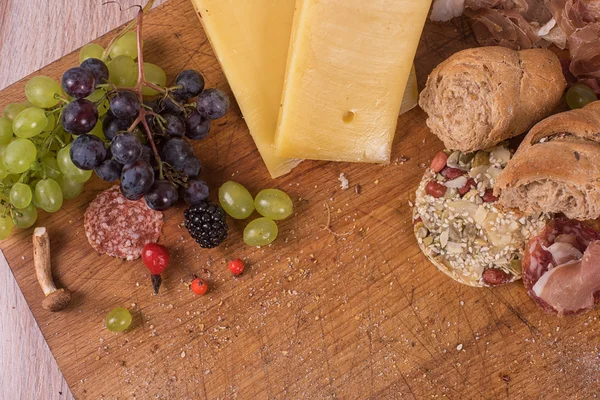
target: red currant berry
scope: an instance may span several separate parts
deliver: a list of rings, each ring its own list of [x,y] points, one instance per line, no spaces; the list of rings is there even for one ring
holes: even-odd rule
[[[199,278],[195,278],[192,282],[190,287],[192,291],[193,292],[198,295],[204,295],[208,290],[208,284],[203,279]]]
[[[151,273],[152,286],[155,293],[157,295],[162,281],[161,275],[168,265],[170,260],[170,255],[166,247],[155,243],[147,243],[142,250],[142,258],[143,262]]]
[[[155,243],[149,243],[144,246],[142,253],[142,259],[147,268],[150,270],[151,274],[161,274],[165,269],[169,263],[170,259],[169,253],[166,247]]]
[[[229,262],[228,267],[231,272],[234,276],[238,276],[242,274],[244,270],[245,266],[244,262],[240,259],[236,259]]]

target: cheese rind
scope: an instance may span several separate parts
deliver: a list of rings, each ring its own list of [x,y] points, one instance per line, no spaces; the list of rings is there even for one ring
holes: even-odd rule
[[[302,161],[276,155],[273,143],[279,110],[295,4],[295,0],[192,0],[215,53],[225,74],[251,134],[271,176],[275,178],[287,173]]]
[[[324,160],[385,163],[389,162],[392,144],[402,100],[422,30],[431,4],[431,0],[347,0],[343,2],[336,0],[297,0],[282,100],[275,140],[276,154],[280,156]]]

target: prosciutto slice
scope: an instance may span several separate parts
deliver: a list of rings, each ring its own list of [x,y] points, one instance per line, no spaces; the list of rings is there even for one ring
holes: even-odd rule
[[[548,47],[552,42],[562,49],[568,47],[571,55],[570,72],[577,77],[583,79],[600,79],[600,0],[434,0],[433,10],[431,16],[431,20],[444,21],[465,14],[470,18],[474,34],[481,45],[500,45],[518,50],[536,47]]]
[[[579,260],[584,256],[573,244],[565,242],[559,242],[557,241],[549,247],[544,249],[545,250],[550,252],[552,256],[555,263],[559,266],[571,262],[575,260]]]
[[[600,289],[600,240],[591,243],[581,259],[569,261],[548,271],[541,276],[532,289],[536,296],[554,308],[558,314],[570,314],[593,308],[595,304],[595,295]]]
[[[551,220],[540,235],[530,240],[526,248],[523,264],[523,281],[530,297],[547,312],[562,315],[582,313],[591,309],[600,301],[600,233],[584,223],[564,218]]]

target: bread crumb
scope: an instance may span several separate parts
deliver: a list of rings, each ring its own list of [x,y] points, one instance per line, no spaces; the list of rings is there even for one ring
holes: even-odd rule
[[[456,348],[458,350],[456,351],[461,351],[463,348],[463,344],[458,344]]]
[[[341,189],[346,190],[349,188],[349,181],[343,172],[341,173],[340,174],[338,180],[340,181],[341,185]]]

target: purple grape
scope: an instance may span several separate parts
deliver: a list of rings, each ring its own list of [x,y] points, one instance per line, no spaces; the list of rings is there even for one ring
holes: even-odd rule
[[[163,159],[175,169],[179,171],[183,171],[187,162],[188,162],[189,158],[193,156],[193,151],[191,146],[185,139],[177,138],[172,138],[167,141],[162,147]]]
[[[95,85],[95,80],[93,75],[88,71],[80,67],[75,67],[68,70],[63,74],[62,81],[62,86],[67,94],[75,98],[83,98],[89,96],[94,91]]]
[[[203,91],[198,97],[196,101],[197,110],[199,114],[208,119],[211,120],[219,119],[225,115],[229,109],[230,105],[229,97],[221,90],[211,88]]]
[[[194,112],[189,115],[186,121],[186,129],[185,136],[192,140],[200,140],[205,138],[208,134],[211,126],[210,121],[202,116],[198,112]]]
[[[123,165],[112,159],[104,160],[99,166],[97,166],[94,170],[99,177],[104,180],[108,182],[112,182],[116,181],[120,177],[123,167]]]
[[[62,113],[61,122],[66,132],[76,135],[79,135],[89,133],[95,126],[98,120],[98,110],[94,103],[86,99],[76,99],[65,106]]]
[[[192,70],[184,70],[178,74],[175,80],[175,85],[183,87],[174,90],[173,92],[178,96],[185,99],[189,99],[198,96],[202,91],[204,89],[205,81],[202,75],[198,71]]]
[[[155,112],[158,112],[158,102],[155,100],[148,100],[146,98],[143,102],[144,105],[148,108]]]
[[[154,171],[150,165],[142,160],[138,160],[133,163],[123,167],[120,178],[120,186],[123,196],[130,200],[139,200],[147,193],[154,183]]]
[[[107,82],[109,77],[109,70],[107,66],[104,62],[99,59],[93,58],[88,58],[81,63],[80,67],[86,70],[93,75],[96,85],[103,84]]]
[[[86,170],[91,170],[95,168],[103,162],[106,156],[106,150],[103,141],[95,135],[81,135],[74,140],[70,149],[70,156],[72,161],[79,169]]]
[[[183,171],[188,177],[196,177],[200,174],[201,170],[201,162],[197,157],[193,156],[189,158],[188,159]]]
[[[175,205],[178,200],[178,194],[177,190],[173,184],[167,180],[159,180],[154,182],[154,183],[144,197],[147,204],[152,210],[163,211],[168,209]]]
[[[102,124],[103,130],[105,137],[109,140],[113,140],[115,136],[118,132],[126,132],[131,125],[133,121],[129,119],[120,119],[116,117],[109,111],[107,115]]]
[[[149,164],[152,165],[155,160],[155,158],[152,150],[149,146],[143,145],[142,146],[142,153],[140,158],[145,161]]]
[[[118,118],[125,119],[132,119],[138,116],[139,110],[141,106],[138,96],[133,92],[125,90],[117,92],[110,100],[110,109],[114,115]]]
[[[171,137],[184,137],[186,132],[186,125],[182,117],[178,115],[169,113],[165,113],[161,115],[165,120],[163,124],[164,128],[161,129],[165,134]]]
[[[153,112],[158,113],[158,105],[156,101],[152,100],[144,100],[143,102],[144,106],[150,108]],[[147,115],[145,116],[146,122],[151,129],[153,128],[155,120],[155,116],[153,115]]]
[[[180,103],[185,100],[181,98],[174,94],[172,98],[168,97],[161,99],[158,103],[157,108],[159,113],[165,112],[174,114],[179,115],[183,113],[184,109],[179,105],[174,102]]]
[[[139,139],[134,134],[128,133],[120,133],[112,140],[111,151],[114,159],[118,162],[125,165],[131,164],[142,157],[142,145]]]
[[[190,205],[195,205],[207,199],[209,195],[209,188],[205,181],[197,178],[196,179],[192,179],[187,182],[188,187],[182,187],[181,190],[182,196],[186,203]]]

